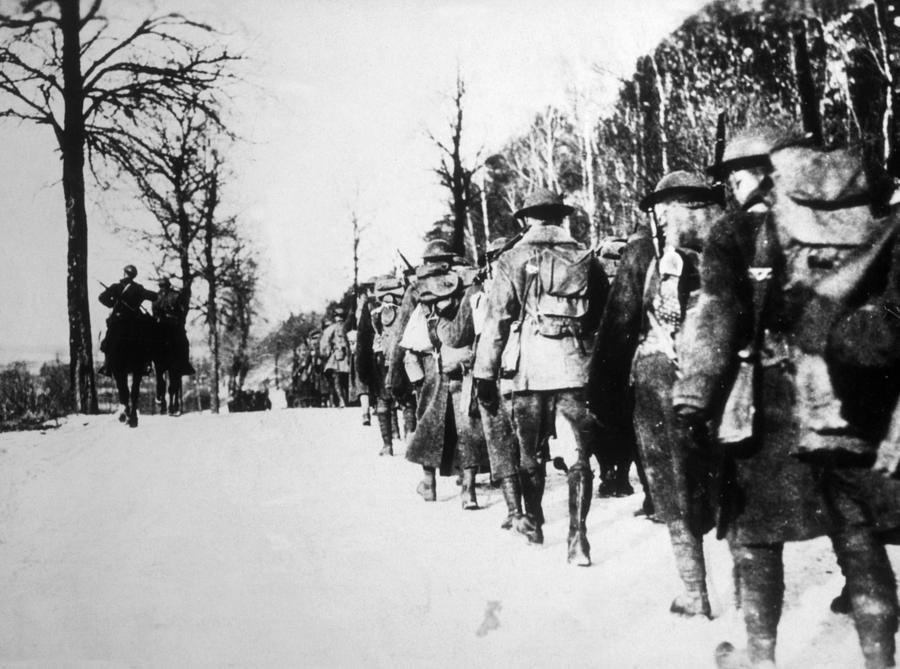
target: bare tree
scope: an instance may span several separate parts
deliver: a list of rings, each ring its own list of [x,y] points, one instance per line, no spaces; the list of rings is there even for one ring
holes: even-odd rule
[[[127,136],[109,144],[106,152],[122,172],[136,185],[138,196],[160,225],[155,228],[136,231],[138,235],[151,249],[163,251],[163,263],[170,261],[178,265],[184,295],[191,300],[193,279],[202,274],[203,261],[202,234],[206,231],[209,208],[218,206],[218,190],[222,166],[220,140],[230,139],[216,116],[210,116],[211,104],[202,104],[194,97],[185,106],[179,105],[157,111],[147,117],[144,136]],[[214,190],[215,197],[211,202],[210,195]]]
[[[227,270],[220,277],[220,284],[223,289],[221,296],[221,314],[226,346],[231,355],[231,364],[229,368],[229,390],[233,392],[241,389],[250,367],[249,353],[250,331],[256,313],[256,291],[258,275],[258,265],[253,253],[243,244],[239,242],[234,246],[232,258]]]
[[[465,85],[458,71],[454,99],[454,116],[450,123],[450,144],[436,138],[433,134],[429,133],[429,137],[442,152],[440,166],[434,170],[440,178],[440,183],[450,191],[450,205],[454,224],[449,243],[452,249],[460,255],[465,255],[465,234],[467,229],[471,230],[468,213],[474,201],[472,189],[472,178],[475,170],[464,165],[461,150],[463,127],[463,100],[465,93]],[[479,165],[479,158],[476,154],[473,164]],[[473,236],[473,248],[476,242]],[[477,258],[477,247],[474,252]]]
[[[25,120],[52,128],[62,157],[62,177],[68,240],[67,269],[67,299],[69,328],[70,376],[77,410],[84,413],[98,411],[93,364],[87,269],[88,229],[85,199],[85,157],[104,156],[110,145],[128,135],[141,136],[140,114],[187,100],[219,84],[222,66],[233,58],[225,50],[197,48],[193,40],[211,32],[211,27],[191,21],[178,13],[149,18],[121,37],[100,14],[102,0],[94,0],[83,14],[80,0],[21,0],[15,14],[0,14],[0,94],[0,116]]]

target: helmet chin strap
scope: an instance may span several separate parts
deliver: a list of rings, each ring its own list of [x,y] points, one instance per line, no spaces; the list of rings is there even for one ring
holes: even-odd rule
[[[771,197],[771,181],[767,178],[762,181],[748,196],[746,200],[742,203],[740,207],[742,211],[748,211],[761,206],[768,210],[772,207],[773,203]]]

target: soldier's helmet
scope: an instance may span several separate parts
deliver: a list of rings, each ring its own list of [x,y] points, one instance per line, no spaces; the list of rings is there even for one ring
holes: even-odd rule
[[[393,275],[384,275],[375,279],[374,290],[376,299],[383,301],[388,295],[392,295],[398,299],[402,297],[403,291],[403,282]]]
[[[523,207],[514,213],[514,217],[518,219],[526,217],[544,221],[562,218],[573,213],[576,209],[563,203],[563,196],[545,188],[540,188],[526,196]]]
[[[769,172],[773,169],[770,157],[772,151],[790,144],[794,144],[801,140],[796,134],[775,128],[763,127],[747,129],[739,133],[727,143],[720,163],[711,165],[707,169],[707,173],[718,180],[724,180],[730,173],[740,170],[761,168]]]
[[[440,262],[444,261],[448,262],[453,260],[455,254],[446,240],[442,239],[436,239],[429,242],[424,249],[422,256],[423,263]]]
[[[137,274],[137,268],[133,265],[129,264],[123,268],[123,272],[125,276],[131,279],[135,278]]]
[[[721,203],[722,197],[714,188],[710,187],[701,175],[686,171],[681,170],[667,173],[657,184],[654,190],[648,194],[640,201],[639,206],[642,211],[649,211],[652,207],[661,202],[674,199],[705,203]]]
[[[158,284],[161,288],[163,287],[167,288],[171,287],[171,282],[169,278],[167,277],[162,277],[158,280]]]

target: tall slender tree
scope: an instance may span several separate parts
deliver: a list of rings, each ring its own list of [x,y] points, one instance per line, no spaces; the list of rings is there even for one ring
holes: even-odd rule
[[[453,99],[454,107],[454,115],[449,124],[450,134],[450,143],[444,142],[429,132],[429,137],[441,151],[440,166],[434,170],[440,179],[440,183],[450,191],[449,202],[452,214],[453,226],[449,242],[452,249],[459,255],[465,255],[465,235],[470,226],[468,218],[469,209],[474,203],[472,178],[476,168],[466,167],[463,157],[462,147],[464,108],[463,101],[466,89],[461,74],[457,71],[456,86]],[[479,159],[477,154],[472,164],[478,165]]]

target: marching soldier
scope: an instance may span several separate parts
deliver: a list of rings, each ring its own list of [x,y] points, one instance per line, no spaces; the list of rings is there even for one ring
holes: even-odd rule
[[[674,428],[671,391],[676,375],[683,323],[687,313],[695,307],[699,285],[699,265],[703,244],[713,221],[721,212],[718,195],[701,176],[678,170],[663,177],[657,185],[640,203],[641,209],[650,212],[652,237],[638,252],[626,253],[604,314],[591,368],[592,403],[604,425],[622,420],[616,415],[633,384],[634,406],[633,422],[637,433],[641,457],[658,518],[667,523],[679,574],[686,590],[672,602],[672,613],[711,616],[707,590],[702,535],[713,526],[709,495],[711,472],[706,459],[677,440]]]
[[[507,507],[507,517],[501,525],[501,529],[513,529],[533,541],[537,540],[539,535],[535,524],[523,513],[519,467],[520,456],[518,442],[506,406],[501,402],[495,411],[489,411],[482,402],[477,402],[487,448],[492,478],[500,484]],[[485,252],[485,266],[482,271],[484,278],[474,283],[466,290],[454,321],[454,327],[444,330],[446,344],[456,347],[475,345],[476,354],[487,313],[487,296],[490,292],[497,261],[503,251],[514,243],[502,237],[491,241]]]
[[[371,393],[367,383],[363,380],[358,366],[359,360],[358,352],[360,344],[359,340],[360,322],[365,318],[372,307],[374,283],[375,278],[358,283],[356,310],[354,316],[355,327],[347,333],[351,348],[350,364],[351,368],[350,377],[350,389],[351,399],[358,399],[362,412],[362,424],[368,427],[371,423]]]
[[[633,420],[634,406],[634,395],[631,381],[631,364],[638,342],[643,317],[642,304],[644,284],[648,270],[654,261],[656,244],[653,236],[642,227],[629,237],[616,266],[616,273],[611,285],[589,371],[588,395],[592,410],[603,425],[604,449],[597,455],[600,466],[600,483],[598,487],[598,497],[619,497],[633,494],[629,479],[631,464],[635,461],[644,493],[642,507],[635,515],[643,514],[652,519],[656,519],[649,489],[637,449],[637,439]]]
[[[730,442],[722,444],[725,460],[721,517],[734,556],[739,596],[748,636],[748,662],[755,666],[774,666],[777,626],[781,615],[784,587],[782,555],[784,542],[807,540],[830,532],[831,519],[819,479],[822,471],[791,456],[798,439],[796,389],[786,345],[795,334],[777,290],[772,289],[781,278],[771,256],[777,243],[773,213],[772,168],[769,152],[778,139],[776,133],[760,131],[741,134],[726,146],[721,165],[713,166],[721,179],[726,179],[738,209],[715,222],[703,249],[700,296],[696,310],[687,319],[678,352],[682,372],[672,391],[677,426],[686,447],[709,448],[708,422],[722,412],[722,392],[734,378],[734,389],[749,387],[755,414],[742,435],[736,428]],[[719,424],[719,440],[724,443],[730,420],[730,413],[726,410]],[[722,666],[728,666],[731,645],[722,644],[718,653]],[[741,360],[754,377],[748,385],[741,384]]]
[[[407,324],[400,346],[415,356],[423,375],[418,400],[417,427],[407,446],[406,459],[423,466],[423,478],[417,490],[426,501],[436,501],[436,473],[451,475],[455,465],[462,473],[462,509],[467,510],[479,509],[474,479],[485,451],[484,436],[479,419],[472,417],[472,366],[473,346],[471,311],[464,311],[464,318],[458,318],[465,286],[461,275],[443,262],[422,264],[417,271],[417,306]],[[464,346],[453,345],[458,340],[469,341]]]
[[[387,350],[392,341],[399,338],[395,331],[400,300],[403,293],[403,286],[401,281],[390,275],[375,278],[374,285],[374,306],[367,305],[361,312],[356,357],[360,377],[370,390],[375,403],[375,410],[381,434],[383,446],[379,455],[393,456],[394,423],[396,419],[394,400],[387,386],[388,365]]]
[[[414,387],[418,382],[414,383],[408,376],[404,362],[406,351],[397,344],[419,302],[415,269],[408,268],[403,273],[408,282],[397,312],[395,325],[391,328],[394,335],[385,342],[385,352],[389,365],[387,385],[397,405],[403,408],[405,434],[409,435],[416,429],[417,403]],[[442,239],[436,239],[427,244],[422,256],[422,265],[441,265],[449,268],[456,258],[448,243]]]
[[[607,280],[593,253],[574,240],[561,226],[563,218],[574,211],[558,195],[542,189],[530,195],[515,217],[530,219],[530,228],[520,241],[499,259],[488,298],[487,313],[476,356],[475,369],[478,398],[490,413],[497,413],[500,402],[499,378],[510,380],[503,392],[507,396],[519,446],[519,472],[526,514],[535,527],[531,541],[542,544],[543,511],[541,507],[545,480],[545,441],[552,434],[557,410],[573,426],[579,458],[569,471],[569,512],[568,561],[583,566],[591,564],[585,522],[590,505],[592,475],[588,460],[598,447],[598,423],[586,407],[584,389],[593,334],[598,325],[608,288]]]
[[[332,406],[346,408],[348,401],[348,387],[350,368],[350,347],[344,327],[344,321],[347,311],[339,305],[333,308],[331,323],[327,325],[323,331],[319,345],[319,351],[324,361],[324,371],[328,386]]]

